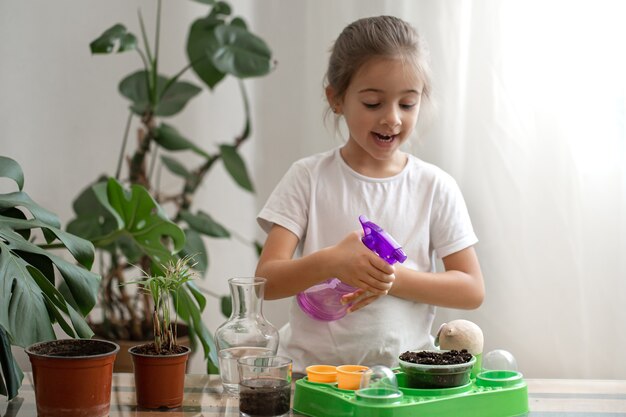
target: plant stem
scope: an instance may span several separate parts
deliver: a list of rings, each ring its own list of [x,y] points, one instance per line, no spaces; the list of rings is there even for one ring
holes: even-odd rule
[[[120,180],[122,162],[124,158],[125,152],[126,147],[133,113],[130,110],[127,120],[126,126],[124,131],[123,142],[120,151],[115,177],[116,180]]]

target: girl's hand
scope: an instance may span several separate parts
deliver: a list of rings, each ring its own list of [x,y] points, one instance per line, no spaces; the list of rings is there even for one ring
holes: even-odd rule
[[[358,290],[352,293],[344,295],[341,299],[342,304],[351,304],[347,312],[350,313],[360,309],[368,305],[383,295],[376,295],[362,289],[358,289]]]
[[[350,233],[340,242],[332,248],[331,253],[332,263],[336,272],[334,275],[343,282],[354,287],[370,292],[369,296],[376,296],[386,295],[391,288],[395,279],[394,272],[394,268],[369,249],[362,243],[360,233],[356,231]],[[373,301],[373,299],[362,305],[369,297],[359,302],[360,308],[365,305]]]

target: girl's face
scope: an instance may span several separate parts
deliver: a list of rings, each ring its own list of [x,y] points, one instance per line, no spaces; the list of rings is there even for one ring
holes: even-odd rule
[[[338,101],[332,99],[332,90],[328,91],[331,106],[336,103],[336,111],[344,116],[349,130],[349,138],[342,152],[343,158],[355,169],[367,175],[385,176],[403,168],[406,158],[401,152],[397,152],[402,144],[407,141],[415,127],[420,107],[423,83],[410,62],[391,58],[373,58],[365,63],[353,77],[343,99]]]

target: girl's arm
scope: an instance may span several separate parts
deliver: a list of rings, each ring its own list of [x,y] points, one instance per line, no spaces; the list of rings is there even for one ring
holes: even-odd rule
[[[299,241],[298,237],[287,229],[278,225],[274,225],[269,233],[259,260],[256,271],[256,276],[267,278],[265,293],[265,299],[276,299],[292,296],[308,288],[335,276],[349,285],[366,290],[374,294],[383,295],[390,289],[394,278],[394,268],[365,247],[362,243],[358,232],[352,232],[336,245],[331,246],[297,259],[292,259]]]
[[[482,304],[484,297],[484,284],[481,269],[474,248],[470,247],[447,256],[442,259],[446,272],[432,273],[420,272],[400,266],[396,267],[396,279],[389,293],[397,297],[438,306],[461,309],[475,309]]]

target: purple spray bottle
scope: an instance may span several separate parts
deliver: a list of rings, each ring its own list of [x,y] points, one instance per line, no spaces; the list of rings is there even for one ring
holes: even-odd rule
[[[341,298],[346,294],[354,292],[357,288],[348,285],[336,278],[331,278],[326,281],[311,287],[297,295],[297,301],[302,310],[312,318],[324,321],[334,321],[345,316],[350,305],[341,304]],[[367,247],[388,263],[404,262],[407,256],[397,242],[379,226],[368,220],[366,216],[360,215],[359,220],[363,228],[364,234],[362,241]]]

